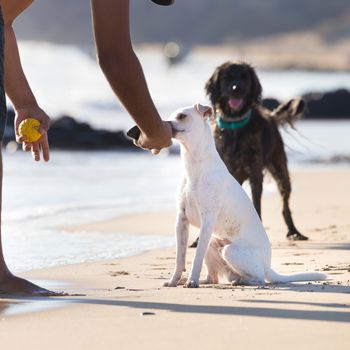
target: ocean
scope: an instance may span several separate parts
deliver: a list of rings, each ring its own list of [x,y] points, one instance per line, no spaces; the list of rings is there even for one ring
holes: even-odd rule
[[[134,255],[150,249],[172,246],[176,243],[173,237],[129,235],[116,229],[116,233],[88,232],[70,232],[65,228],[78,224],[106,220],[125,214],[175,208],[176,192],[182,168],[179,156],[165,152],[158,156],[142,152],[74,152],[52,151],[50,163],[34,163],[30,155],[19,151],[14,153],[10,148],[4,151],[3,238],[5,256],[10,268],[16,272],[59,265],[116,258]],[[91,54],[75,47],[29,42],[21,42],[20,49],[24,69],[40,104],[53,118],[63,114],[67,114],[98,127],[112,130],[129,128],[133,123],[115,98]],[[138,55],[143,66],[152,96],[164,119],[176,108],[198,102],[207,102],[203,88],[205,82],[217,65],[230,58],[219,55],[190,55],[178,66],[169,68],[162,56],[154,51],[139,51]],[[342,160],[349,156],[350,144],[350,121],[299,121],[296,131],[290,129],[282,130],[291,168],[349,166]],[[317,72],[258,72],[264,89],[264,96],[285,100],[310,91],[325,91],[337,88],[350,88],[350,74]],[[276,186],[271,182],[265,186],[265,196],[276,190]],[[340,162],[333,165],[335,159]]]

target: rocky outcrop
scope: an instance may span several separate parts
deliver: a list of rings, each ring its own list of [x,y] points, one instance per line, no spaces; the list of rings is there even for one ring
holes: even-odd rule
[[[64,116],[52,122],[48,134],[51,147],[61,149],[76,149],[99,150],[122,148],[130,148],[134,145],[131,140],[127,138],[123,131],[113,131],[94,129],[87,123],[81,123],[68,116]]]
[[[319,93],[313,92],[303,95],[302,97],[305,103],[304,113],[302,119],[350,119],[350,91],[343,89],[332,91],[324,93]],[[281,102],[273,98],[267,98],[263,100],[263,106],[271,110],[276,109]]]
[[[262,104],[264,107],[272,111],[280,105],[280,101],[274,98],[265,98],[264,100],[263,98]]]
[[[127,137],[123,131],[112,131],[92,128],[89,124],[80,122],[69,116],[62,116],[52,122],[48,133],[51,149],[80,150],[93,150],[124,149],[138,150],[133,144],[131,140]],[[4,138],[4,144],[15,140],[15,135],[13,126],[14,114],[13,110],[9,110],[7,126]]]
[[[343,89],[337,90],[325,93],[312,93],[306,94],[302,97],[306,103],[306,107],[304,117],[306,119],[350,119],[350,91]]]

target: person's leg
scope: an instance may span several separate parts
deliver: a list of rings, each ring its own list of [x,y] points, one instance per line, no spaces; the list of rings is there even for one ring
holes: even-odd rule
[[[0,293],[13,294],[40,295],[56,295],[56,294],[38,286],[24,279],[15,276],[9,271],[4,258],[2,246],[1,231],[1,222],[2,200],[3,169],[2,160],[2,141],[6,123],[7,110],[6,109],[6,102],[4,86],[4,70],[3,66],[4,54],[4,26],[0,7]]]
[[[54,295],[55,293],[51,292],[32,283],[24,279],[14,276],[9,270],[6,264],[3,253],[1,235],[1,227],[0,230],[0,294],[15,294],[38,295]],[[1,222],[1,213],[2,207],[1,203],[2,199],[2,186],[3,170],[1,148],[0,150],[0,224]],[[0,115],[1,119],[4,115]],[[0,122],[2,124],[3,118]]]

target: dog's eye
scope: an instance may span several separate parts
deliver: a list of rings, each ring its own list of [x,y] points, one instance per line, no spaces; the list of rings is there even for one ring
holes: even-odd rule
[[[186,114],[180,113],[176,116],[177,121],[178,120],[183,120],[188,116]]]

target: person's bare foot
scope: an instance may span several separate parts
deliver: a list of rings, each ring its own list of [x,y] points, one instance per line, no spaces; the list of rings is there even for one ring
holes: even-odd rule
[[[41,287],[29,281],[15,276],[11,274],[7,274],[4,278],[0,279],[0,294],[16,295],[35,296],[63,296],[67,294],[60,292],[54,292]]]

